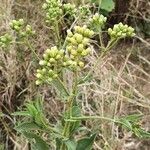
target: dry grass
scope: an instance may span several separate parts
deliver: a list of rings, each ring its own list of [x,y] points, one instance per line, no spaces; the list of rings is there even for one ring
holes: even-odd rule
[[[117,47],[108,55],[105,58],[101,59],[98,65],[94,70],[93,75],[94,79],[89,83],[84,84],[80,87],[81,91],[79,99],[84,114],[107,116],[112,118],[138,112],[143,113],[144,117],[141,123],[146,130],[150,130],[150,100],[149,102],[150,94],[149,90],[150,88],[150,54],[149,56],[150,47],[149,43],[150,39],[145,39],[143,33],[139,32],[138,38],[131,42],[121,44]],[[38,88],[34,86],[34,71],[36,65],[32,59],[32,56],[27,47],[21,47],[13,44],[9,52],[0,51],[0,111],[2,111],[8,115],[8,119],[2,119],[0,123],[0,144],[5,145],[6,150],[12,149],[17,150],[28,150],[27,142],[22,137],[18,137],[12,128],[14,123],[16,122],[15,117],[10,119],[9,114],[17,109],[17,107],[22,107],[25,101],[32,100],[37,95],[43,94],[42,95],[45,100],[45,108],[50,116],[51,121],[55,122],[59,116],[63,108],[62,107],[61,102],[57,101],[54,89],[49,89],[48,87]],[[8,24],[11,19],[16,18],[25,18],[35,29],[38,33],[36,38],[31,40],[35,49],[40,56],[45,48],[53,45],[52,36],[48,28],[44,24],[43,19],[43,15],[41,11],[41,5],[44,1],[33,1],[29,0],[25,1],[15,0],[0,0],[0,33],[4,33],[5,31],[9,31]],[[85,124],[100,133],[99,134],[94,145],[94,150],[102,150],[106,149],[111,150],[150,150],[149,141],[137,139],[130,133],[112,123],[109,123],[105,121],[90,121]],[[142,19],[142,20],[150,22],[149,13],[149,8],[150,4],[149,1],[136,0],[132,0],[130,6],[130,11],[128,15],[132,18],[136,26],[138,26],[138,21]],[[92,65],[96,59],[97,55],[95,51],[93,51],[93,55],[88,58],[88,65]],[[25,57],[18,59],[18,51],[21,51]]]

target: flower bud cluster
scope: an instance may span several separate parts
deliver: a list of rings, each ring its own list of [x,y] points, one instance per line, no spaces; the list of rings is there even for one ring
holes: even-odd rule
[[[32,28],[30,25],[26,25],[25,27],[25,23],[23,19],[18,19],[20,20],[13,20],[10,22],[10,26],[13,30],[17,32],[19,36],[23,37],[27,37],[35,34],[35,30],[34,32]]]
[[[98,30],[104,27],[105,24],[107,20],[107,18],[102,15],[101,15],[98,13],[96,13],[96,14],[91,17],[93,18],[90,18],[89,22],[91,27],[97,30]]]
[[[74,28],[74,32],[71,32],[69,29],[67,32],[67,36],[66,41],[67,39],[67,44],[66,49],[69,55],[70,59],[70,67],[74,69],[79,68],[77,67],[81,68],[85,66],[84,65],[83,58],[89,54],[91,50],[89,47],[89,43],[90,39],[94,34],[94,32],[86,27],[86,26],[81,27],[79,26],[75,26]]]
[[[67,43],[66,47],[66,51],[62,50],[59,50],[56,46],[46,50],[43,55],[43,60],[40,60],[39,65],[40,65],[40,69],[37,69],[37,73],[36,75],[37,79],[36,84],[38,85],[45,82],[45,81],[50,82],[56,78],[57,78],[59,74],[63,68],[75,69],[84,67],[84,65],[83,58],[89,54],[90,52],[89,43],[90,39],[94,34],[94,32],[86,27],[86,26],[81,27],[79,26],[75,26],[74,28],[74,32],[72,32],[69,30],[68,30],[66,39]]]
[[[63,64],[65,61],[65,59],[64,50],[58,50],[57,47],[52,47],[51,49],[47,49],[43,55],[43,60],[40,60],[39,65],[40,65],[40,69],[37,69],[37,73],[36,75],[37,79],[36,84],[40,84],[46,81],[50,82],[54,79],[57,78],[58,74],[61,70],[63,66]]]
[[[0,36],[0,47],[2,47],[3,48],[8,46],[12,40],[12,39],[11,35],[10,35],[6,33],[7,34],[5,34],[2,36]]]
[[[108,31],[108,33],[112,39],[116,39],[120,38],[131,37],[135,36],[134,29],[135,28],[131,28],[133,27],[126,25],[124,25],[121,23],[114,25],[113,29],[109,28]]]
[[[74,4],[68,3],[67,4],[63,4],[64,14],[69,14],[71,16],[75,16],[77,12],[76,6]]]
[[[84,18],[88,18],[91,14],[91,12],[88,5],[83,5],[85,6],[80,6],[78,11],[80,16],[84,19]]]
[[[42,5],[44,6],[42,6],[46,13],[46,22],[49,23],[53,23],[53,21],[57,20],[60,16],[61,14],[62,16],[62,12],[63,13],[61,8],[62,6],[61,2],[59,1],[61,0],[46,0],[46,2]]]

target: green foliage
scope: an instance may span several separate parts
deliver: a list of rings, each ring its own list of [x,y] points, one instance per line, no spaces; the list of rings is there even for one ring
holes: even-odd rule
[[[84,138],[79,140],[77,146],[77,148],[75,149],[80,150],[84,150],[82,149],[87,150],[91,150],[92,148],[92,146],[96,136],[96,134],[91,135],[89,138]]]
[[[134,115],[129,115],[121,118],[119,119],[119,123],[125,128],[130,131],[138,137],[143,138],[150,138],[150,132],[145,131],[144,129],[140,127],[140,123],[139,122],[142,116],[141,114],[132,114]]]
[[[29,132],[25,132],[27,131],[21,133],[23,134],[23,135],[30,140],[32,150],[49,150],[49,146],[48,145],[41,137],[36,134]]]
[[[91,0],[91,2],[95,3],[99,5],[100,5],[100,9],[102,9],[108,12],[111,12],[115,7],[115,2],[112,0]]]

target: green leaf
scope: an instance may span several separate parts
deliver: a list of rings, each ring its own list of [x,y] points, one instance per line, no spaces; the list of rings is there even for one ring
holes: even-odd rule
[[[67,140],[65,143],[68,149],[69,150],[76,150],[77,143],[73,140]]]
[[[82,139],[78,141],[77,147],[76,150],[91,150],[96,136],[96,134],[93,134],[91,137]]]
[[[27,111],[31,114],[32,117],[34,117],[38,112],[36,108],[37,107],[35,107],[33,102],[29,102],[31,103],[26,104]]]
[[[30,143],[31,143],[32,147],[32,150],[34,149],[35,150],[49,150],[49,147],[47,143],[39,136],[33,133],[26,132],[22,132],[24,136],[28,138]],[[31,142],[31,139],[34,139],[34,141],[32,140]]]
[[[79,121],[76,121],[71,123],[70,132],[71,133],[73,134],[75,132],[79,129],[81,123],[80,119]],[[79,106],[73,106],[72,111],[72,117],[80,117],[81,115],[81,110]]]
[[[60,139],[58,138],[56,138],[56,150],[60,150],[60,147],[62,143]]]
[[[20,111],[12,113],[13,116],[31,116],[31,114],[27,111]]]
[[[91,2],[96,3],[98,6],[100,3],[100,8],[108,12],[110,12],[115,8],[115,4],[113,0],[101,0],[101,3],[100,0],[91,0]]]
[[[72,111],[72,117],[80,117],[81,115],[81,110],[79,106],[73,106]]]
[[[93,75],[91,74],[86,74],[86,75],[79,79],[78,84],[83,84],[83,83],[92,81],[93,77]]]
[[[124,119],[121,119],[119,120],[122,125],[126,128],[132,131],[132,125],[128,120]]]
[[[123,119],[133,122],[135,122],[139,121],[139,119],[144,115],[140,114],[134,114],[130,115],[123,117]]]
[[[63,99],[67,100],[67,99],[69,95],[69,93],[63,84],[61,80],[55,80],[53,81],[52,82],[53,86],[54,85],[57,90],[57,93],[58,91],[60,95]]]
[[[16,130],[21,131],[28,131],[35,130],[39,130],[42,128],[33,122],[29,122],[31,123],[22,123],[16,127],[15,128]]]
[[[105,10],[109,12],[110,12],[115,8],[115,4],[113,0],[102,0],[101,5],[101,7],[100,8]]]

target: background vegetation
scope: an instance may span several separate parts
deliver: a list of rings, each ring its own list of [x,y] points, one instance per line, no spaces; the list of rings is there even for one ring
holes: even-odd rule
[[[108,22],[107,26],[111,27],[115,24],[121,22],[129,24],[136,29],[137,36],[135,38],[128,40],[122,40],[109,54],[99,61],[99,63],[93,73],[94,80],[89,84],[82,85],[82,90],[80,102],[81,104],[83,113],[89,115],[96,115],[107,116],[111,118],[118,116],[122,116],[135,113],[139,113],[143,114],[140,124],[145,130],[150,131],[150,91],[149,93],[150,85],[150,66],[150,43],[149,45],[150,37],[150,4],[149,0],[117,0],[115,1],[107,0],[101,4],[100,12],[108,17]],[[28,45],[23,46],[19,46],[16,44],[12,44],[9,52],[0,50],[0,112],[2,112],[0,120],[0,149],[11,150],[28,150],[29,144],[24,138],[15,131],[14,126],[16,123],[16,118],[10,114],[17,110],[21,110],[26,102],[36,100],[40,95],[44,100],[44,108],[46,111],[49,120],[54,123],[59,119],[64,108],[61,102],[56,95],[55,89],[46,86],[42,87],[37,87],[35,84],[35,70],[36,62],[33,58]],[[35,37],[30,39],[33,48],[36,49],[37,54],[42,56],[43,53],[46,48],[54,46],[53,34],[45,24],[44,15],[42,8],[43,0],[1,0],[0,5],[0,36],[7,32],[11,32],[9,26],[9,22],[13,19],[23,18],[28,23],[38,32]],[[83,122],[83,125],[95,131],[100,130],[93,145],[95,150],[102,150],[106,149],[113,150],[150,150],[150,140],[137,138],[133,134],[114,124],[106,121],[93,121]],[[88,59],[88,63],[92,64],[97,57],[94,53]],[[81,1],[73,0],[68,2],[79,4],[81,3],[85,4],[89,1]],[[96,4],[100,1],[93,0],[93,4],[91,6],[96,9]],[[66,26],[60,30],[65,33]],[[67,79],[71,78],[72,75],[68,75]],[[103,40],[107,41],[107,37]]]

